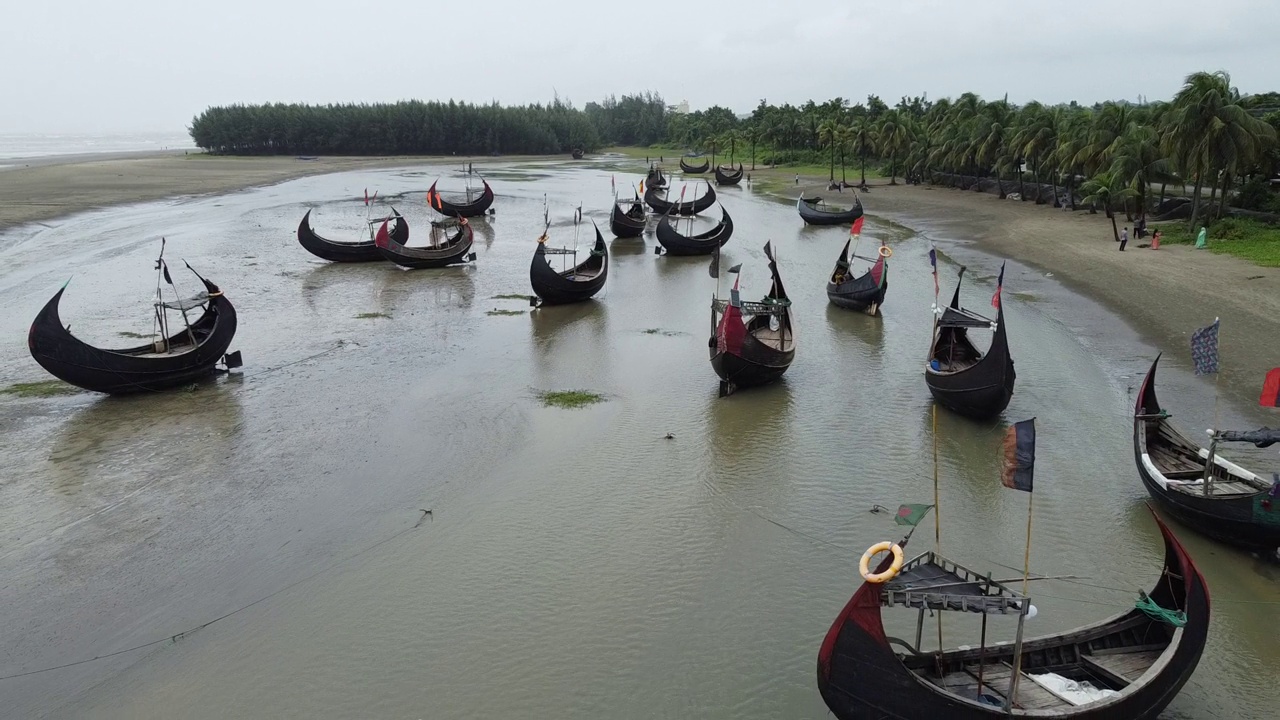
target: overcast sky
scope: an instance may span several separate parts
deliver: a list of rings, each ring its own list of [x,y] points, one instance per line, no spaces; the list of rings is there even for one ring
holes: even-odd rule
[[[774,103],[878,95],[891,105],[904,94],[943,97],[969,91],[1022,103],[1170,97],[1190,71],[1226,69],[1243,93],[1280,90],[1280,0],[1079,0],[1064,2],[985,0],[805,0],[801,2],[556,0],[547,1],[332,0],[187,3],[129,0],[123,3],[50,0],[6,3],[0,20],[0,133],[181,131],[207,106],[233,103],[387,101],[412,98],[514,103],[548,101],[556,91],[579,107],[609,94],[655,90],[673,104],[683,99],[695,110],[718,103],[746,113],[763,97]]]

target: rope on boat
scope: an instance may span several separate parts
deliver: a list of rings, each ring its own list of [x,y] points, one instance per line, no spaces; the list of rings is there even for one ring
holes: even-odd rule
[[[1153,619],[1158,620],[1175,627],[1185,627],[1187,621],[1185,612],[1178,610],[1169,610],[1161,607],[1144,593],[1140,592],[1139,599],[1135,604],[1136,608],[1142,611]]]

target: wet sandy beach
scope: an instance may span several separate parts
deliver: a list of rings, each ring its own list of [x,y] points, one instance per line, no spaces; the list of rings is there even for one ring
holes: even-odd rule
[[[907,193],[872,191],[865,243],[886,237],[895,250],[883,319],[829,309],[822,287],[848,231],[802,227],[791,206],[743,187],[720,193],[737,226],[724,264],[744,263],[744,295],[763,294],[768,276],[760,246],[772,239],[797,312],[798,359],[782,384],[720,400],[705,348],[714,289],[705,261],[653,256],[654,241],[611,240],[610,280],[596,303],[538,310],[496,295],[528,293],[528,265],[547,196],[555,244],[573,244],[572,211],[579,203],[607,231],[610,177],[638,181],[639,166],[598,159],[580,163],[532,161],[485,169],[498,197],[494,218],[478,222],[474,267],[405,272],[388,265],[328,266],[300,249],[292,233],[308,206],[322,235],[355,238],[363,225],[362,188],[376,189],[409,219],[412,238],[427,227],[422,193],[435,177],[460,188],[455,166],[371,169],[308,177],[239,192],[102,209],[0,234],[0,385],[45,379],[22,342],[31,317],[70,275],[62,316],[79,336],[100,345],[120,344],[119,332],[147,333],[157,241],[224,288],[238,309],[244,372],[186,391],[131,398],[1,396],[0,591],[9,621],[0,628],[0,677],[158,643],[97,661],[0,681],[0,701],[18,717],[827,717],[812,676],[819,641],[857,584],[857,556],[870,544],[899,535],[890,518],[868,512],[872,505],[930,501],[933,409],[915,361],[927,350],[933,285],[926,256],[931,238],[943,253],[943,294],[965,263],[965,303],[987,308],[999,263],[958,219]],[[1034,573],[1087,576],[1091,585],[1055,582],[1034,589],[1038,634],[1063,630],[1125,610],[1158,574],[1160,547],[1131,458],[1131,396],[1155,353],[1164,349],[1160,396],[1188,432],[1213,422],[1213,384],[1191,375],[1188,355],[1142,315],[1129,323],[1038,267],[1010,262],[1004,295],[1019,383],[1005,421],[1039,417]],[[1211,584],[1216,621],[1200,669],[1164,717],[1265,717],[1280,695],[1258,679],[1280,659],[1272,629],[1280,615],[1280,570],[1182,531],[1181,536]],[[938,414],[944,552],[981,571],[1021,566],[1026,498],[999,487],[997,450],[1003,428]],[[608,401],[576,412],[540,406],[536,392],[574,387],[603,392]],[[1220,403],[1225,420],[1255,426],[1274,417],[1231,397]],[[1262,470],[1276,467],[1275,452],[1232,450],[1232,457]],[[977,620],[946,627],[948,645],[973,641]],[[226,617],[174,641],[171,635]]]

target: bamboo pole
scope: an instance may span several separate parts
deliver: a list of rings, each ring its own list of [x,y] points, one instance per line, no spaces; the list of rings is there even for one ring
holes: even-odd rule
[[[1014,648],[1014,660],[1010,683],[1010,690],[1006,700],[1005,710],[1011,711],[1016,693],[1022,666],[1022,645],[1025,622],[1030,605],[1030,600],[1028,596],[1029,566],[1029,557],[1032,533],[1033,503],[1033,493],[1028,491],[1028,505],[1027,538],[1024,557],[1024,571],[1022,589],[1022,605],[1019,616]]]

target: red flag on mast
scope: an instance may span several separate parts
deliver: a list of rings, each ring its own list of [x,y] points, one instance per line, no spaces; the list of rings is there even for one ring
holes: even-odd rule
[[[860,216],[852,223],[850,235],[857,236],[861,234],[862,229],[864,221],[864,217]]]
[[[368,192],[366,187],[364,190],[364,202],[365,206],[369,206],[369,197]]]
[[[1260,399],[1260,405],[1267,407],[1280,407],[1280,368],[1274,368],[1267,373]]]
[[[991,302],[993,308],[1000,308],[1001,300],[1001,294],[1003,281],[1003,277],[1005,268],[1005,265],[1002,261],[1002,265],[997,282],[997,287]]]

